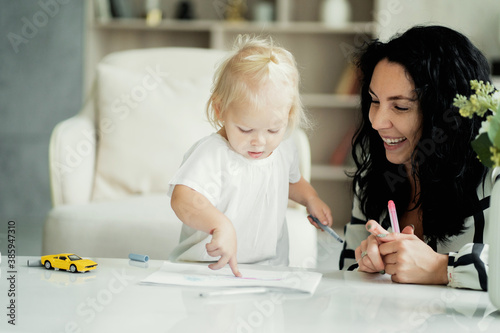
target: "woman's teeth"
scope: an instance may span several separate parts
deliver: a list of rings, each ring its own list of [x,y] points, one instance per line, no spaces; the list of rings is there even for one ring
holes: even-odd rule
[[[402,138],[382,138],[384,142],[388,144],[393,145],[397,144],[407,139],[404,137]]]

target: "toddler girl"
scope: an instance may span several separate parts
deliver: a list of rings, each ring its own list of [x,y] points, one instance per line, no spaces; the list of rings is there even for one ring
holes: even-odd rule
[[[307,122],[299,95],[299,76],[293,55],[282,48],[274,46],[271,40],[239,36],[235,46],[235,50],[219,67],[215,75],[213,91],[207,105],[207,117],[218,131],[200,140],[186,153],[182,165],[170,183],[171,206],[178,217],[184,223],[179,243],[169,259],[173,261],[218,261],[209,265],[210,269],[219,269],[228,264],[235,276],[241,276],[236,262],[281,265],[288,265],[288,235],[285,216],[289,198],[307,207],[308,212],[327,225],[333,224],[330,209],[319,197],[310,184],[300,175],[297,152],[291,139],[286,139],[295,127]]]

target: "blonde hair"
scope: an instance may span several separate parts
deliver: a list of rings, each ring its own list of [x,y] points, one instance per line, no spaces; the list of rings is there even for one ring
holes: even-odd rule
[[[299,74],[294,57],[290,52],[281,47],[276,46],[270,37],[266,38],[254,37],[246,35],[239,35],[236,40],[233,51],[219,66],[214,76],[212,92],[207,104],[206,111],[209,122],[217,129],[221,128],[223,124],[221,120],[233,101],[246,101],[254,107],[258,108],[260,101],[258,88],[268,81],[274,84],[284,84],[290,87],[292,104],[289,115],[288,128],[292,129],[296,127],[308,127],[309,123],[299,95]]]

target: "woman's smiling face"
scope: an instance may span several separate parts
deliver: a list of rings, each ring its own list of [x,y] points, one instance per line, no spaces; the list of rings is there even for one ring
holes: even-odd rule
[[[372,100],[369,112],[369,119],[373,128],[377,131],[383,141],[387,160],[394,164],[405,164],[406,168],[411,168],[411,156],[422,134],[422,114],[420,110],[413,82],[402,65],[383,59],[375,67],[370,84],[370,93]]]

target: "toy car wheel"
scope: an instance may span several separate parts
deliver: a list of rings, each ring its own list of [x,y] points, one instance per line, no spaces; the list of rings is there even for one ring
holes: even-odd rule
[[[77,272],[77,269],[75,265],[71,265],[70,267],[70,271],[73,273]]]
[[[45,261],[44,266],[46,269],[51,269],[52,266],[51,265],[50,261],[46,260],[48,261]]]

